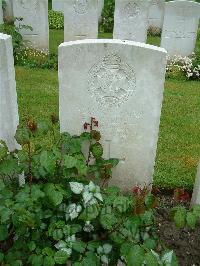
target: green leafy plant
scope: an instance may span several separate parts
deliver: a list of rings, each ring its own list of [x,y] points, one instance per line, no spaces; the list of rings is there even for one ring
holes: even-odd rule
[[[19,31],[19,28],[16,26],[15,25],[13,20],[11,23],[5,23],[0,25],[0,32],[6,34],[10,35],[12,36],[12,40],[14,56],[18,53],[18,52],[23,46],[23,41],[22,36]]]
[[[52,11],[54,10],[50,10],[48,11],[49,25],[50,29],[64,29],[64,16],[62,12]]]
[[[135,206],[138,198],[131,193],[123,194],[118,187],[107,187],[108,180],[112,177],[112,168],[118,165],[119,160],[115,158],[107,160],[103,159],[103,148],[100,143],[101,135],[98,129],[98,121],[94,118],[84,125],[84,132],[78,136],[58,132],[57,118],[52,114],[50,122],[42,121],[37,123],[32,120],[28,121],[26,127],[17,129],[16,139],[23,149],[9,152],[4,142],[0,142],[0,264],[5,265],[48,265],[65,265],[69,263],[76,266],[85,265],[117,265],[119,260],[128,265],[164,265],[177,265],[176,258],[173,251],[168,251],[158,248],[159,244],[154,221],[153,200],[149,192],[143,195],[145,206],[141,213],[135,214]],[[39,145],[37,140],[45,137],[49,133],[53,138],[46,148]]]
[[[114,22],[114,15],[115,5],[115,1],[113,0],[105,0],[104,3],[104,8],[102,14],[102,18],[100,26],[100,31],[103,32],[113,32]]]
[[[170,214],[177,227],[180,228],[188,227],[192,229],[195,229],[197,223],[200,219],[200,205],[196,205],[192,207],[191,210],[187,210],[186,208],[181,206],[175,207],[172,209]]]

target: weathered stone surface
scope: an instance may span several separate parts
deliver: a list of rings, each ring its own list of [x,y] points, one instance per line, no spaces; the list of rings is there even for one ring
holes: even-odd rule
[[[2,0],[0,0],[0,24],[3,23],[3,13],[2,4]]]
[[[65,41],[70,41],[86,39],[94,39],[98,37],[98,4],[97,0],[71,0],[73,1],[69,1],[65,2],[64,7],[65,24],[64,29],[64,37]]]
[[[52,9],[55,11],[64,12],[64,2],[67,0],[52,0]]]
[[[64,43],[59,46],[59,73],[60,95],[60,116],[61,132],[66,131],[72,134],[80,134],[83,130],[83,124],[90,121],[90,117],[95,117],[99,122],[99,129],[101,132],[105,158],[119,158],[120,162],[115,171],[112,182],[124,189],[131,189],[134,184],[148,184],[152,183],[153,172],[159,128],[160,115],[162,103],[164,82],[165,78],[166,52],[164,49],[145,44],[128,41],[114,40],[81,40],[83,41],[68,42]]]
[[[28,47],[29,46],[33,46],[35,48],[48,51],[49,47],[49,36],[48,13],[48,0],[17,0],[13,1],[13,8],[14,16],[17,17],[22,17],[24,21],[16,21],[16,26],[22,25],[26,25],[31,26],[33,30],[27,29],[21,29],[20,31],[23,37],[27,42]]]
[[[4,14],[4,18],[5,16],[6,20],[11,21],[9,20],[13,20],[13,7],[12,0],[5,0],[6,5],[5,6],[4,12],[3,12]]]
[[[165,0],[153,0],[151,5],[149,9],[149,17],[148,15],[149,27],[161,28],[159,29],[161,29],[163,25],[164,14],[165,4]]]
[[[12,42],[11,36],[0,33],[0,139],[5,141],[9,147],[9,151],[19,147],[14,138],[15,133],[17,128],[19,119],[18,114],[17,97],[16,90],[15,75],[13,55]]]
[[[68,0],[52,0],[52,8],[54,11],[58,11],[64,13],[64,3]],[[100,20],[102,12],[104,5],[104,0],[97,0],[98,2],[98,17]]]
[[[138,1],[134,0],[116,0],[115,3],[114,26],[113,38],[116,39],[131,40],[141,42],[146,42],[147,37],[148,23],[148,15],[149,9],[151,2],[151,0],[142,0]]]
[[[191,55],[194,50],[196,42],[198,26],[199,22],[200,14],[200,4],[196,2],[190,1],[176,0],[178,1],[172,1],[165,4],[165,12],[163,28],[162,35],[161,46],[165,48],[170,56],[178,55],[185,56]]]
[[[198,166],[196,179],[194,187],[193,192],[191,203],[191,206],[198,204],[200,204],[200,161]]]
[[[98,15],[99,21],[101,19],[101,15],[104,7],[104,0],[98,0]]]

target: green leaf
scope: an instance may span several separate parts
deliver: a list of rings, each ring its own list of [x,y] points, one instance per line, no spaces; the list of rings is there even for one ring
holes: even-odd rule
[[[156,248],[157,244],[155,240],[150,238],[146,239],[144,242],[144,246],[148,249],[152,249],[152,250]]]
[[[53,239],[56,240],[61,240],[63,237],[63,230],[61,229],[55,229],[53,232]]]
[[[156,199],[155,196],[149,193],[145,198],[145,204],[148,209],[154,208],[153,207]]]
[[[2,179],[0,179],[0,191],[2,191],[5,187],[5,185]]]
[[[55,264],[55,262],[53,258],[51,257],[45,257],[44,260],[43,265],[46,266],[54,266]]]
[[[103,154],[103,150],[102,145],[98,142],[96,143],[92,145],[91,145],[90,149],[93,155],[96,159],[101,158]]]
[[[104,229],[111,230],[115,224],[116,225],[118,222],[118,220],[114,213],[102,213],[100,217],[100,221],[102,226],[103,226]]]
[[[37,124],[37,129],[39,134],[44,135],[46,135],[50,129],[50,124],[46,121],[39,121]]]
[[[69,257],[69,254],[68,256],[67,252],[60,250],[61,251],[57,251],[54,256],[54,259],[57,264],[65,264],[65,266]]]
[[[26,128],[22,128],[22,129],[18,127],[15,135],[15,138],[18,143],[22,145],[27,144],[30,142],[30,130],[29,130]]]
[[[182,207],[180,207],[176,212],[174,216],[174,220],[175,224],[178,228],[183,228],[185,226],[186,220],[186,209]]]
[[[192,209],[193,212],[197,218],[200,218],[200,205],[194,205]]]
[[[0,241],[3,241],[7,239],[8,235],[8,230],[6,225],[0,225]]]
[[[80,241],[77,241],[73,243],[72,248],[76,251],[80,253],[84,253],[86,248],[86,244],[84,242]]]
[[[62,192],[57,190],[54,184],[50,183],[49,183],[45,185],[45,187],[44,191],[50,202],[55,206],[56,206],[62,203],[63,198],[63,194]]]
[[[126,221],[124,225],[127,230],[131,233],[132,237],[136,237],[135,236],[138,231],[138,229],[141,223],[141,220],[139,216],[135,216],[131,217]]]
[[[149,251],[147,254],[146,252],[145,259],[146,266],[159,266],[158,260],[157,260],[156,256],[154,256],[152,252]]]
[[[34,254],[30,256],[29,260],[31,261],[31,265],[34,266],[42,266],[43,264],[43,256],[42,255],[38,255]]]
[[[190,228],[195,229],[196,224],[197,222],[197,218],[195,214],[191,212],[187,212],[186,220],[187,224]]]
[[[44,166],[44,168],[48,173],[53,174],[54,170],[55,172],[56,163],[53,153],[49,152],[50,151],[43,150],[40,155],[40,163],[43,168]]]
[[[90,206],[85,208],[84,210],[79,217],[79,219],[86,221],[91,221],[95,219],[96,219],[96,218],[99,214],[99,209],[97,205],[92,205]]]
[[[76,167],[78,171],[78,174],[81,175],[86,175],[88,171],[88,167],[86,166],[85,162],[81,160],[77,160]]]
[[[119,163],[120,160],[115,158],[110,158],[112,159],[107,160],[107,162],[112,164],[113,167],[116,167]]]
[[[30,251],[32,251],[36,249],[36,245],[34,241],[30,241],[27,245]]]
[[[113,203],[113,207],[117,209],[120,213],[123,213],[127,211],[131,205],[131,203],[130,199],[124,196],[120,196],[116,198]]]
[[[10,214],[11,216],[12,212],[9,208],[4,208],[0,210],[1,223],[5,223],[6,222],[10,219]]]
[[[84,266],[90,266],[88,265],[95,266],[100,266],[100,261],[98,257],[97,257],[95,253],[88,251],[90,252],[87,252],[85,257],[84,257],[81,265]]]
[[[128,254],[126,260],[127,258],[127,266],[142,266],[144,261],[145,256],[145,252],[144,252],[143,248],[142,248],[138,245],[134,245],[136,246],[132,246]]]
[[[64,166],[67,168],[71,168],[75,167],[77,163],[77,159],[72,156],[68,155],[64,155],[63,157],[64,161]]]
[[[0,262],[3,262],[4,258],[4,254],[0,252]]]
[[[6,142],[0,141],[0,160],[4,159],[7,155],[8,153],[8,149],[5,143]]]

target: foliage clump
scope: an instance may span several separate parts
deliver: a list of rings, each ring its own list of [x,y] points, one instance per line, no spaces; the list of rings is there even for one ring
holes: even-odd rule
[[[64,29],[64,16],[62,12],[52,11],[54,10],[50,10],[48,11],[49,27],[51,29],[58,29],[56,30]]]
[[[51,116],[51,122],[42,121],[37,123],[30,119],[25,128],[17,128],[16,139],[23,149],[9,153],[4,141],[0,146],[0,264],[5,265],[45,265],[65,265],[69,263],[76,266],[87,265],[117,265],[119,259],[127,265],[178,265],[173,251],[167,251],[160,245],[154,221],[154,215],[155,197],[147,190],[142,190],[135,194],[131,193],[123,194],[118,187],[107,187],[109,180],[112,176],[112,171],[119,161],[116,157],[107,160],[103,158],[103,148],[100,143],[101,135],[98,129],[98,121],[92,117],[90,122],[84,124],[85,131],[78,136],[72,136],[67,133],[58,133],[57,117]],[[51,133],[53,141],[47,147],[43,147],[37,143],[36,139],[42,138]]]

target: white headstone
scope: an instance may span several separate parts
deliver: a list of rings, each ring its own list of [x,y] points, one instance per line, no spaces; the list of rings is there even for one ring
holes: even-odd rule
[[[114,26],[113,38],[116,39],[131,40],[141,42],[146,42],[147,37],[148,23],[148,14],[151,1],[152,0],[139,0],[141,1],[133,0],[116,0],[115,3]]]
[[[0,0],[0,24],[3,23],[3,13],[2,4],[2,0]]]
[[[142,185],[152,183],[153,170],[159,129],[159,125],[163,94],[163,90],[165,77],[166,57],[166,52],[164,49],[145,44],[128,41],[114,40],[102,40],[86,40],[62,43],[59,47],[59,67],[60,101],[60,116],[61,132],[67,131],[72,134],[80,134],[83,130],[83,126],[84,122],[90,122],[90,117],[95,117],[99,122],[99,129],[102,135],[102,142],[104,149],[104,158],[119,158],[120,162],[115,171],[112,182],[124,189],[129,189],[137,183]]]
[[[12,0],[5,0],[5,4],[4,17],[8,20],[12,20],[13,18],[13,7]]]
[[[64,3],[68,0],[52,0],[52,10],[64,13]],[[98,17],[100,20],[101,16],[103,10],[104,4],[104,0],[97,0],[98,2]]]
[[[35,48],[48,51],[49,45],[49,36],[48,13],[48,0],[17,0],[13,1],[13,6],[14,16],[19,18],[23,18],[23,21],[16,21],[16,26],[22,25],[26,25],[31,26],[33,30],[27,29],[21,29],[20,31],[24,39],[24,40],[28,41],[27,44],[28,46],[32,45]]]
[[[200,14],[200,4],[196,2],[190,1],[176,0],[178,1],[172,1],[165,4],[165,12],[163,28],[162,34],[161,47],[163,47],[167,50],[169,55],[172,56],[176,55],[187,56],[192,54],[194,50],[196,42],[198,26],[199,22]]]
[[[64,39],[65,41],[69,41],[87,39],[96,39],[98,36],[98,4],[97,0],[72,0],[70,1],[66,1],[64,5]]]
[[[5,141],[10,151],[15,149],[19,147],[14,138],[15,133],[19,122],[18,113],[17,97],[16,90],[15,75],[13,55],[12,40],[11,36],[0,33],[0,139]]]
[[[153,0],[149,10],[149,14],[148,18],[149,22],[149,27],[161,28],[159,29],[161,29],[163,25],[164,13],[165,4],[165,0]]]
[[[191,206],[198,204],[200,204],[200,161],[198,166],[196,179],[194,187],[193,192],[191,203]]]
[[[60,12],[64,12],[64,2],[67,0],[52,0],[52,10]]]
[[[98,17],[100,20],[104,6],[104,0],[98,0]]]

